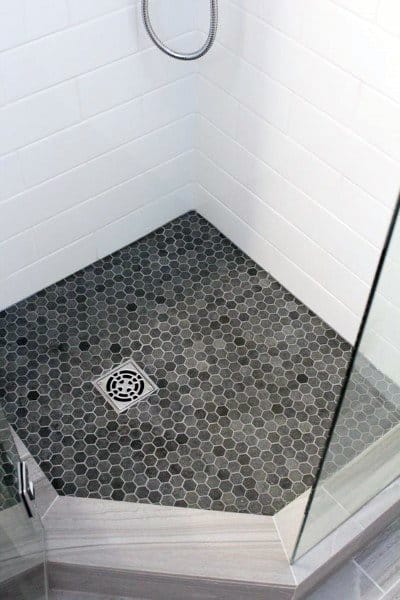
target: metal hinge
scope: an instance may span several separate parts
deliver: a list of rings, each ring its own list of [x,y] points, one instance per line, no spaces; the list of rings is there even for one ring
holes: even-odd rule
[[[20,461],[18,464],[18,492],[20,499],[24,505],[27,512],[29,518],[32,518],[34,516],[32,508],[31,503],[35,498],[35,493],[34,486],[32,482],[29,478],[29,474],[27,465],[25,461]]]

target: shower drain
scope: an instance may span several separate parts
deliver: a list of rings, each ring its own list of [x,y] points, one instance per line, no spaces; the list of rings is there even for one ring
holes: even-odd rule
[[[156,385],[151,380],[137,364],[133,360],[129,360],[121,365],[106,373],[94,381],[94,385],[108,402],[109,402],[118,413],[122,413],[129,409],[132,405],[136,404],[147,397],[158,389]]]

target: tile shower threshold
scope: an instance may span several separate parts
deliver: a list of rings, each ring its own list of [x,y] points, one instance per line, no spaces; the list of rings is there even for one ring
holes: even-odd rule
[[[94,593],[100,589],[112,596],[129,596],[128,591],[134,590],[153,600],[186,599],[188,591],[209,597],[228,598],[235,600],[260,600],[267,597],[273,600],[299,599],[368,542],[391,521],[400,508],[400,479],[387,488],[360,511],[294,564],[290,565],[273,517],[235,513],[226,513],[183,508],[143,505],[112,501],[61,497],[53,504],[44,519],[47,537],[50,583],[53,588]]]
[[[111,596],[129,596],[129,590],[142,590],[143,596],[158,600],[169,598],[186,600],[188,591],[235,600],[264,600],[266,592],[272,600],[298,599],[365,544],[393,519],[400,509],[400,479],[396,480],[304,556],[291,565],[288,559],[294,531],[299,528],[305,507],[306,494],[293,501],[273,517],[183,508],[58,496],[44,474],[16,435],[19,452],[29,464],[38,492],[38,502],[46,532],[50,579],[53,588],[93,594],[101,588]],[[391,450],[390,442],[383,441],[382,456]],[[388,440],[395,436],[388,434]]]

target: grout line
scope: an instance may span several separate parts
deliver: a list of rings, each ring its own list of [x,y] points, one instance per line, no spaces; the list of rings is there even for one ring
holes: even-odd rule
[[[350,180],[347,175],[343,173],[328,163],[314,152],[299,142],[294,138],[290,136],[288,132],[281,129],[263,116],[258,113],[252,108],[238,100],[232,93],[225,88],[219,85],[202,73],[198,74],[210,84],[215,86],[216,88],[225,93],[235,101],[239,106],[244,108],[259,119],[278,132],[297,146],[318,160],[322,164],[330,170],[338,174],[376,202],[388,212],[389,212],[393,209],[385,204],[378,198],[372,196],[370,192],[361,187],[356,183]],[[296,95],[293,91],[288,88],[286,89],[294,95]],[[302,96],[297,96],[300,100],[304,100]],[[395,161],[390,156],[386,155],[390,160]],[[251,67],[257,69],[252,64],[248,63]],[[378,149],[374,146],[372,146],[374,150]],[[333,118],[326,113],[329,118]],[[309,101],[308,103],[315,107]],[[229,50],[227,51],[231,53],[233,53]],[[340,122],[337,123],[342,126]],[[365,141],[362,137],[363,142]]]
[[[264,160],[256,155],[248,149],[243,146],[240,142],[227,134],[205,116],[201,115],[204,120],[230,141],[237,145],[241,150],[248,154],[254,159],[264,165],[269,169],[276,174],[292,187],[310,200],[313,204],[317,206],[324,212],[329,215],[346,228],[351,233],[365,242],[374,250],[380,252],[380,248],[373,243],[364,236],[343,221],[335,214],[321,204],[297,185]],[[257,196],[252,190],[242,183],[242,185],[252,193]],[[293,140],[296,145],[297,143]]]
[[[81,241],[91,237],[97,232],[107,227],[120,221],[139,210],[156,202],[180,190],[193,183],[189,181],[183,185],[179,186],[173,190],[156,198],[148,205],[146,203],[139,206],[135,209],[100,227],[75,239],[65,246],[58,248],[49,254],[42,256],[33,262],[15,271],[5,279],[2,281],[6,282],[14,276],[28,270],[39,263],[43,262],[59,253],[60,252],[67,249]],[[157,166],[161,166],[173,161],[178,158],[185,156],[191,152],[191,151],[180,154],[176,157]],[[50,283],[44,287],[49,287],[53,283]],[[61,279],[64,279],[70,275],[67,275]],[[130,182],[136,178],[132,178]],[[148,171],[154,170],[152,168]]]
[[[170,88],[191,78],[193,74],[187,74],[172,81],[144,93],[140,93],[122,102],[116,104],[104,110],[88,115],[84,115],[83,112],[78,83],[75,79],[70,80],[74,85],[77,95],[78,105],[82,118],[67,126],[55,130],[51,133],[41,138],[36,139],[25,144],[17,147],[7,152],[3,156],[7,156],[16,152],[20,152],[30,148],[36,144],[40,144],[63,133],[79,128],[100,118],[108,113],[109,115],[114,111],[143,100],[154,92],[158,92]],[[164,126],[161,126],[149,131],[155,131]],[[143,137],[147,134],[145,133],[138,137]],[[53,178],[54,176],[45,180],[46,181]]]
[[[198,184],[206,193],[231,214],[245,224],[245,226],[249,228],[266,243],[275,249],[276,252],[282,256],[308,279],[309,279],[320,288],[336,302],[343,306],[358,322],[360,318],[359,315],[355,314],[344,302],[335,296],[332,292],[327,289],[319,282],[306,272],[280,249],[275,246],[271,241],[267,240],[261,234],[257,232],[243,219],[235,213],[204,186],[202,184]],[[283,284],[279,280],[279,283]],[[347,343],[353,343],[352,341]],[[321,317],[322,320],[325,320]]]
[[[357,513],[350,513],[349,510],[340,503],[325,487],[322,483],[321,485],[321,489],[332,499],[334,503],[340,507],[341,509],[345,511],[347,515],[346,520],[351,517],[355,515]],[[334,531],[338,530],[336,529],[341,525],[337,525],[339,526],[336,526]]]
[[[91,23],[105,19],[110,15],[131,11],[134,5],[127,5],[127,6],[113,10],[104,13],[76,23],[69,22],[69,23],[61,28],[49,32],[38,37],[30,38],[13,46],[6,48],[0,51],[0,57],[5,54],[10,53],[22,47],[31,45],[48,38],[70,30],[74,30],[85,26],[89,23]],[[69,7],[67,5],[67,12],[69,17],[71,18]]]
[[[128,145],[145,138],[169,127],[175,125],[184,120],[193,117],[194,113],[188,113],[164,125],[146,132],[138,137],[132,139],[104,152],[86,160],[71,168],[66,170],[27,188],[21,192],[1,201],[0,205],[13,201],[30,192],[48,184],[48,183],[66,175],[67,174],[73,172],[94,161],[107,155],[117,151]],[[42,222],[40,221],[10,237],[13,237]],[[47,220],[65,211],[60,211],[60,213],[56,213],[45,220]],[[22,165],[21,167],[21,173],[23,177]],[[3,241],[12,238],[5,238]]]
[[[373,579],[363,567],[359,564],[355,558],[354,559],[353,557],[351,562],[371,581],[382,593],[385,593],[385,590]]]
[[[160,168],[174,162],[178,159],[189,154],[194,151],[189,149],[178,153],[174,156],[154,165],[134,176],[126,179],[78,203],[43,220],[28,229],[35,229],[50,221],[64,215],[66,213],[78,209],[99,197],[103,195],[119,188],[131,182]],[[111,223],[115,221],[109,221],[105,226]]]
[[[251,17],[266,27],[275,31],[283,37],[291,42],[296,44],[302,48],[307,50],[329,65],[334,67],[355,79],[364,83],[372,89],[382,94],[386,97],[397,103],[399,102],[391,96],[388,96],[378,88],[377,88],[370,83],[366,83],[362,78],[347,69],[338,63],[334,62],[328,57],[320,53],[312,47],[307,45],[303,39],[303,35],[299,38],[291,36],[285,32],[254,13],[250,13]],[[399,42],[399,37],[373,23],[366,21],[361,17],[357,17],[360,21],[364,21],[367,25],[372,26],[378,31],[386,34]],[[248,14],[242,7],[230,0],[229,5],[244,15],[243,22]],[[344,10],[355,17],[356,15],[347,9],[340,7]],[[335,8],[339,8],[339,5],[334,4]],[[224,48],[228,49],[225,45]]]
[[[145,47],[143,48],[138,48],[108,62],[101,64],[86,71],[77,73],[66,78],[29,93],[11,100],[7,100],[7,102],[0,106],[0,110],[7,107],[11,106],[16,103],[21,102],[29,98],[38,94],[43,93],[67,82],[70,82],[76,79],[80,79],[102,69],[123,61],[131,59],[136,56],[139,56],[146,53],[155,53],[158,51],[152,47]],[[170,41],[174,41],[191,36],[194,32],[187,32],[173,37]],[[6,96],[7,92],[6,86],[4,86]],[[195,74],[194,72],[188,74],[191,75]],[[116,13],[120,11],[112,11]],[[0,59],[1,57],[1,51],[0,53]]]
[[[394,39],[398,42],[399,40],[398,36],[394,33],[380,25],[377,20],[378,18],[378,14],[382,1],[378,1],[375,10],[374,17],[373,19],[369,19],[361,15],[347,7],[337,3],[333,0],[328,0],[329,3],[333,5],[337,9],[349,14],[354,18],[362,22],[364,26],[366,25],[372,27],[381,33],[385,34]]]
[[[382,600],[384,600],[384,598],[388,597],[391,592],[396,590],[400,585],[400,579],[397,580],[397,581],[386,590],[384,590],[384,595],[382,596]]]
[[[276,514],[272,516],[273,523],[281,544],[281,546],[283,550],[287,560],[289,567],[291,573],[295,584],[299,583],[298,579],[296,576],[294,568],[291,562],[291,557],[288,552],[285,545],[279,528],[275,518],[277,513],[274,513]],[[305,518],[305,516],[302,517]]]
[[[41,517],[41,520],[44,520],[49,512],[53,509],[54,505],[60,498],[60,497],[57,493],[57,495],[49,505],[44,513]],[[52,485],[50,481],[49,484],[54,490],[54,488]]]
[[[286,217],[270,206],[228,172],[221,167],[217,166],[200,150],[199,151],[207,161],[211,163],[229,178],[231,179],[244,189],[251,195],[259,199],[262,203],[265,206],[281,219],[288,225],[296,230],[300,233],[310,242],[318,247],[319,252],[324,252],[333,259],[333,261],[342,267],[353,277],[358,280],[358,282],[365,290],[369,289],[368,283],[364,281],[347,266],[336,257],[311,238],[294,223],[288,221]],[[246,220],[245,222],[255,231],[253,227]],[[349,310],[354,311],[345,304]]]
[[[397,164],[400,164],[400,160],[388,154],[378,146],[364,138],[347,124],[332,115],[322,108],[313,103],[312,101],[301,95],[296,91],[264,71],[259,67],[242,56],[237,54],[221,42],[218,44],[226,51],[240,61],[254,69],[274,83],[292,94],[297,98],[306,103],[320,113],[332,121],[345,129],[349,133],[360,140],[366,145],[381,153],[384,157]],[[374,88],[367,83],[357,77],[353,76],[356,81],[372,89],[377,92],[386,99],[399,106],[399,103],[391,97],[386,95],[381,91]],[[282,132],[289,136],[288,132],[271,123],[272,126]],[[335,170],[338,170],[327,163],[326,164]],[[328,63],[332,66],[337,66],[332,63]],[[265,120],[265,117],[261,117]]]

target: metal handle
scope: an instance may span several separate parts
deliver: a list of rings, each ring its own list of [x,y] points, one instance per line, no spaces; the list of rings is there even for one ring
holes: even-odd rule
[[[33,483],[29,478],[29,474],[27,465],[25,461],[20,461],[18,465],[18,491],[19,497],[21,501],[24,505],[29,518],[31,518],[34,516],[32,508],[30,501],[35,500],[35,491]]]

